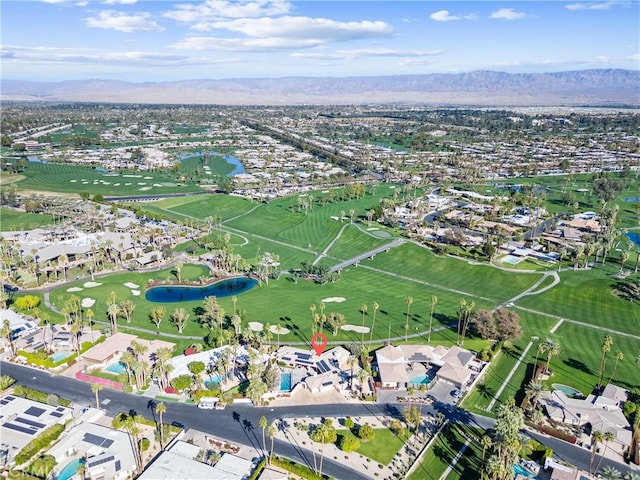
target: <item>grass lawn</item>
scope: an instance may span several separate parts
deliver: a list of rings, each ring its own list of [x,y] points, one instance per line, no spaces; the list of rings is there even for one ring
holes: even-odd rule
[[[441,433],[423,456],[421,462],[406,480],[438,480],[444,473],[448,466],[462,448],[467,438],[472,439],[462,456],[446,478],[451,479],[462,479],[475,480],[479,478],[478,473],[481,467],[482,451],[479,447],[479,439],[484,432],[461,424],[449,425],[445,427]]]
[[[48,214],[31,213],[27,213],[9,208],[5,207],[0,207],[0,229],[4,231],[23,230],[29,230],[45,226],[53,225],[54,221],[53,216]]]
[[[345,453],[345,455],[353,455],[360,454],[373,460],[378,463],[385,465],[389,464],[394,456],[404,446],[409,437],[406,433],[402,436],[398,436],[385,427],[381,429],[375,429],[375,436],[373,440],[368,442],[361,441],[360,447],[355,453]],[[342,429],[337,429],[338,438],[337,445],[342,436],[355,436],[352,432]]]
[[[570,270],[561,272],[561,283],[541,295],[525,297],[517,301],[517,305],[560,316],[566,318],[604,327],[623,332],[637,335],[639,331],[640,309],[638,302],[631,302],[622,299],[612,293],[617,281],[611,275],[618,272],[619,265],[599,265],[595,268],[588,270]]]
[[[438,256],[429,250],[412,243],[407,243],[392,249],[383,255],[377,255],[374,259],[364,262],[365,266],[392,272],[405,276],[418,279],[425,282],[472,295],[477,295],[497,303],[501,303],[523,291],[532,285],[540,278],[539,274],[518,273],[503,271],[485,264],[476,265],[456,258]]]
[[[107,174],[87,167],[72,165],[49,163],[39,163],[29,162],[28,166],[22,173],[23,179],[15,183],[19,189],[23,189],[67,193],[78,193],[84,191],[88,192],[92,195],[100,194],[105,196],[122,195],[141,195],[201,191],[200,187],[194,184],[179,185],[174,175],[167,173],[150,172],[112,173]]]

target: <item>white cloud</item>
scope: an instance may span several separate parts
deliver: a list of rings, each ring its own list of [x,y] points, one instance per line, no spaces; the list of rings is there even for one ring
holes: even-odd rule
[[[383,48],[373,48],[371,49],[350,49],[338,50],[333,53],[324,53],[298,52],[290,54],[291,57],[298,58],[313,59],[336,60],[350,60],[362,57],[415,57],[419,58],[429,56],[441,55],[443,52],[440,50],[402,50]]]
[[[257,18],[265,16],[273,16],[284,15],[290,12],[291,8],[291,4],[285,0],[242,0],[234,2],[227,0],[208,0],[200,4],[187,3],[174,5],[174,9],[163,14],[163,16],[177,21],[189,23],[196,23],[200,24],[224,19],[243,18]]]
[[[430,17],[432,20],[440,22],[446,22],[459,20],[462,18],[460,17],[449,14],[451,13],[447,10],[441,10],[431,14]]]
[[[213,29],[224,30],[245,35],[245,38],[228,38],[201,36],[192,36],[171,46],[178,49],[215,50],[236,50],[300,48],[307,48],[334,42],[340,42],[389,35],[393,29],[388,23],[377,21],[342,22],[321,18],[297,17],[285,16],[276,18],[267,17],[256,19],[247,18],[216,22],[206,25],[206,30]]]
[[[616,5],[620,5],[622,3],[611,1],[599,3],[579,3],[569,4],[565,5],[565,9],[573,11],[582,10],[607,10]]]
[[[167,67],[173,68],[183,66],[204,66],[238,62],[240,59],[231,59],[205,58],[174,54],[166,54],[154,52],[131,51],[117,52],[108,52],[91,49],[50,47],[26,47],[11,45],[0,46],[0,57],[6,62],[26,64],[31,65],[35,64],[44,65],[119,65]]]
[[[118,4],[127,5],[131,5],[137,3],[138,0],[104,0],[102,3],[109,5],[114,5]]]
[[[493,12],[489,17],[493,19],[510,20],[514,20],[524,18],[526,15],[523,13],[515,11],[515,9],[511,8],[503,8]]]
[[[93,28],[112,29],[127,33],[138,31],[161,31],[165,29],[152,19],[150,14],[142,12],[131,15],[111,10],[100,11],[97,17],[89,17],[84,19],[86,26]]]

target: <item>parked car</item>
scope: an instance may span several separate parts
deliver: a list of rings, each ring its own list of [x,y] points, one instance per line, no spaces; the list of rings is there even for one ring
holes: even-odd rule
[[[452,396],[457,399],[461,397],[462,396],[462,392],[459,390],[455,389],[450,392],[451,396]]]

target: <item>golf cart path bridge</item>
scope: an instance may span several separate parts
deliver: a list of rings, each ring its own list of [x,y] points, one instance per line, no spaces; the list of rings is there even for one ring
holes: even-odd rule
[[[394,240],[388,244],[384,245],[363,253],[357,256],[347,260],[341,262],[331,267],[330,272],[340,271],[348,266],[352,265],[356,265],[361,261],[368,258],[373,258],[376,254],[387,251],[392,248],[402,244],[406,240],[399,238]]]

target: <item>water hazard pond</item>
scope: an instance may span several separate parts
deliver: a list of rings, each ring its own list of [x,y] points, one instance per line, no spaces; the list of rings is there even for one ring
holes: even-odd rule
[[[199,301],[208,296],[223,297],[237,295],[245,292],[256,286],[259,282],[255,279],[246,277],[235,277],[233,278],[225,279],[206,286],[165,285],[156,286],[148,289],[145,294],[145,299],[150,302],[167,303],[172,303],[188,301]]]

